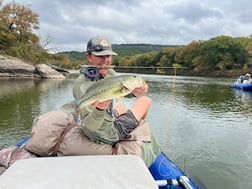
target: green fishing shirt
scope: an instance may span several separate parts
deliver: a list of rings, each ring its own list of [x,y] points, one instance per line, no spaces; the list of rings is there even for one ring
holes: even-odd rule
[[[114,127],[114,119],[110,112],[107,111],[109,110],[98,110],[90,105],[85,107],[81,110],[80,116],[81,114],[81,127],[83,131],[89,138],[91,140],[95,142],[100,143],[112,144],[119,141],[119,137],[117,133],[117,131]],[[83,73],[77,79],[74,85],[73,92],[75,99],[77,99],[86,92],[87,88],[88,88],[97,81],[95,80],[93,81],[85,77]],[[116,72],[114,70],[110,69],[109,68],[108,72],[104,78],[109,78],[115,76],[116,76]],[[112,109],[112,103],[110,109],[111,111]]]
[[[114,119],[107,110],[98,110],[90,105],[83,108],[80,113],[81,117],[81,128],[83,131],[89,138],[91,140],[98,143],[112,144],[119,141],[119,137],[116,130],[113,125]],[[146,141],[142,143],[142,152],[141,154],[142,158],[148,166],[154,161],[156,157],[160,152],[159,144],[153,134],[151,132],[151,141],[147,142]],[[96,81],[92,81],[84,76],[82,73],[76,80],[74,84],[73,91],[73,95],[75,99],[81,98],[79,97],[84,94],[88,87],[89,87]],[[116,76],[116,72],[114,70],[110,69],[104,78],[108,78],[111,77]]]

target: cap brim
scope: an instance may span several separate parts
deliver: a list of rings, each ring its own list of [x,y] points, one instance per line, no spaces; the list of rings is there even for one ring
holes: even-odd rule
[[[116,55],[118,54],[110,50],[104,50],[102,51],[92,51],[91,53],[95,55],[95,56],[99,56],[112,55]]]

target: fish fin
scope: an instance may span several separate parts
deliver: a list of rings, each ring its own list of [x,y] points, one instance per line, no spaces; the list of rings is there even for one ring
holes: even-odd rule
[[[67,103],[61,106],[60,109],[62,111],[66,113],[73,114],[76,112],[76,106],[74,101]]]

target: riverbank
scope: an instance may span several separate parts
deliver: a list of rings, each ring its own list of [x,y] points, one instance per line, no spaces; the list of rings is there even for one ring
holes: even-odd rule
[[[39,64],[34,66],[26,63],[21,60],[11,57],[0,56],[0,77],[18,77],[25,78],[29,77],[36,78],[59,79],[57,78],[61,79],[70,74],[67,70],[61,69],[57,67],[46,64]]]
[[[186,68],[171,68],[167,69],[149,68],[139,68],[135,67],[137,68],[129,68],[131,69],[123,68],[115,68],[115,71],[122,73],[136,73],[149,74],[166,75],[170,75],[189,76],[208,77],[223,77],[236,78],[239,76],[249,72],[247,69],[247,71],[243,70],[234,70],[216,71],[212,71],[196,72]]]
[[[5,57],[0,55],[0,77],[25,77],[48,78],[63,78],[71,73],[71,71],[64,69],[48,64],[39,64],[35,66],[26,63],[18,59],[11,57]],[[210,71],[198,72],[191,70],[188,68],[176,68],[162,69],[154,67],[146,68],[141,67],[137,68],[138,67],[132,68],[116,68],[115,66],[115,71],[122,73],[135,73],[146,74],[169,75],[191,76],[212,77],[225,77],[236,78],[239,76],[250,72],[247,70],[236,70],[214,71]]]

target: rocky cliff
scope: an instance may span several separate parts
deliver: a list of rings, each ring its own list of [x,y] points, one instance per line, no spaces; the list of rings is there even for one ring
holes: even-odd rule
[[[63,69],[55,68],[55,66],[51,66],[44,64],[39,64],[35,66],[26,63],[18,59],[17,59],[10,57],[5,57],[0,55],[0,77],[28,77],[45,78],[52,79],[61,78],[65,78],[65,76],[69,74],[69,72]]]

